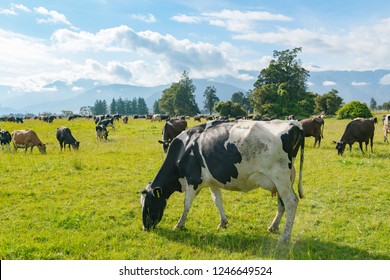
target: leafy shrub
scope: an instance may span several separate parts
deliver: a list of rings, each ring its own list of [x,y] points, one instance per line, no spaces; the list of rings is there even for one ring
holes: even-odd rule
[[[368,118],[372,117],[372,115],[367,105],[358,101],[353,101],[351,102],[346,104],[342,107],[336,112],[337,119],[352,119],[360,117],[361,118]]]

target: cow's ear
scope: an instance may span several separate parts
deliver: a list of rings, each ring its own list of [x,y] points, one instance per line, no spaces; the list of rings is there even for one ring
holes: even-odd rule
[[[158,140],[158,143],[163,144],[164,142],[160,140]]]
[[[153,195],[157,198],[161,198],[162,194],[162,189],[159,187],[157,187],[153,189]]]

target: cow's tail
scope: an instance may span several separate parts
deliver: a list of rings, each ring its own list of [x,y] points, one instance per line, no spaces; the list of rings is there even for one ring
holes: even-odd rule
[[[301,145],[300,162],[298,188],[299,199],[300,198],[304,198],[302,183],[303,173],[304,154],[305,138],[303,128],[301,131]]]

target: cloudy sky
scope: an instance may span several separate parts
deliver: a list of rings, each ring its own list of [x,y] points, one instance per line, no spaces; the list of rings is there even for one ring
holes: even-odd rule
[[[0,5],[0,85],[12,86],[15,91],[29,91],[56,90],[44,86],[57,80],[65,81],[70,84],[79,79],[93,79],[109,83],[123,83],[135,85],[152,86],[178,81],[182,72],[187,70],[191,78],[214,79],[229,75],[242,80],[253,80],[263,67],[267,67],[274,50],[284,50],[302,46],[302,53],[298,56],[305,68],[311,71],[328,70],[349,70],[390,69],[390,0],[242,0],[238,1],[226,0],[189,1],[185,0],[158,1],[154,0],[55,0],[13,1],[1,0]],[[82,90],[74,86],[75,91]]]

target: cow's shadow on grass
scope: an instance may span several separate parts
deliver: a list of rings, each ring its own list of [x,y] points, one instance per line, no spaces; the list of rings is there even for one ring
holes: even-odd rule
[[[246,259],[269,259],[286,260],[290,259],[313,260],[390,260],[390,255],[374,254],[364,250],[331,242],[325,242],[311,238],[293,241],[288,244],[278,244],[278,236],[270,233],[266,233],[255,235],[249,235],[244,232],[241,234],[231,234],[219,231],[212,231],[200,233],[199,231],[183,230],[175,230],[164,228],[156,228],[157,233],[171,242],[175,242],[196,248],[198,250],[206,252],[209,255],[214,255],[213,252],[221,252],[221,255],[231,255],[233,259],[237,259],[237,256],[242,256]],[[219,259],[216,253],[214,259]]]

